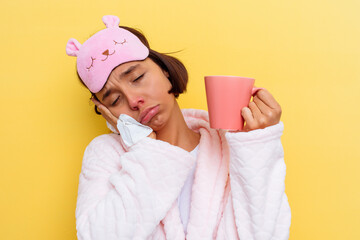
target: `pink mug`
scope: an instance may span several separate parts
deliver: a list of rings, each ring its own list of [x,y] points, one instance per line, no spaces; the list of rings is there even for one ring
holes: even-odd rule
[[[243,130],[244,120],[241,115],[242,108],[247,107],[251,98],[256,92],[263,88],[253,88],[255,79],[235,76],[205,76],[205,84],[208,108],[210,123],[210,127],[215,129],[238,130]]]

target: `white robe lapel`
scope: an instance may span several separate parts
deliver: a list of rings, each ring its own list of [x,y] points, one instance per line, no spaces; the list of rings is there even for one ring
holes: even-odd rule
[[[225,137],[225,132],[211,129],[206,121],[200,121],[195,125],[188,122],[189,127],[195,130],[199,129],[201,136],[199,149],[199,153],[197,159],[197,166],[195,174],[194,184],[192,190],[192,196],[189,222],[187,228],[188,232],[185,239],[213,239],[215,234],[219,218],[218,214],[221,213],[223,205],[222,203],[229,171],[229,151]]]

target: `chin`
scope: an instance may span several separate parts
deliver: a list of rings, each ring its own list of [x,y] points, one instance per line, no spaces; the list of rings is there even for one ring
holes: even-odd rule
[[[151,127],[153,130],[154,131],[156,132],[161,130],[162,128],[163,130],[164,124],[150,124],[149,127]]]
[[[152,128],[154,132],[155,131],[156,132],[160,130],[167,124],[164,123],[166,123],[161,117],[157,116],[155,116],[150,122],[150,124],[148,126]]]

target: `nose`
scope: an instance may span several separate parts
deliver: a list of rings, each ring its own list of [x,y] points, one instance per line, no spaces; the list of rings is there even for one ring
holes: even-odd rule
[[[136,111],[134,110],[139,110],[142,106],[144,104],[144,100],[143,97],[142,97],[138,95],[129,95],[129,93],[127,97],[128,99],[129,106],[132,110]]]
[[[101,54],[108,56],[109,54],[109,50],[108,49],[106,50]]]

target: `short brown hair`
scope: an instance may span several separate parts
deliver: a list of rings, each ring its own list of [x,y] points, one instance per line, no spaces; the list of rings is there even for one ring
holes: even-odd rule
[[[150,58],[154,62],[162,69],[167,72],[168,72],[169,76],[168,78],[172,86],[168,93],[173,93],[176,98],[182,93],[186,91],[188,80],[188,74],[186,69],[183,63],[178,59],[174,57],[164,53],[160,53],[156,51],[151,49],[147,39],[141,32],[133,28],[128,27],[124,26],[120,26],[120,27],[129,31],[138,37],[143,44],[149,49],[149,54],[148,58]],[[96,114],[102,115],[101,114],[95,105],[95,110]],[[85,86],[78,73],[77,74],[82,84]],[[94,93],[91,93],[94,98],[98,100]]]

